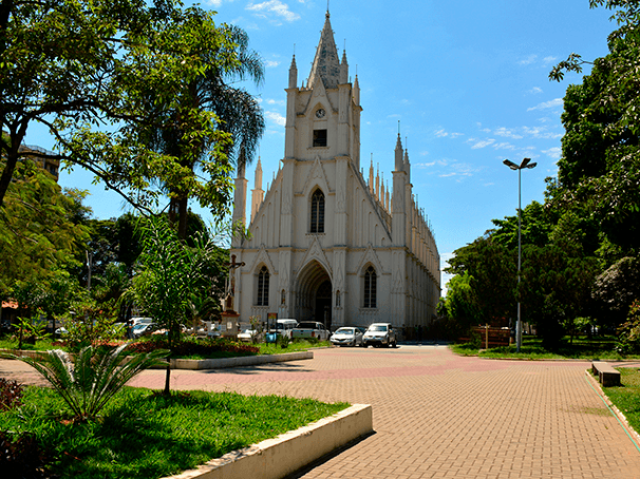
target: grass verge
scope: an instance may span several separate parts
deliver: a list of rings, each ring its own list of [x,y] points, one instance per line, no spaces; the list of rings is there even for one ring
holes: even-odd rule
[[[288,344],[286,348],[281,348],[281,345],[260,343],[256,344],[237,342],[219,339],[208,341],[201,340],[197,341],[189,337],[185,337],[180,352],[172,357],[183,359],[192,359],[196,360],[229,358],[241,356],[268,355],[305,351],[312,348],[332,346],[330,342],[326,341],[319,342],[315,341],[297,340]],[[159,341],[153,341],[149,338],[143,338],[134,342],[131,348],[131,354],[147,352],[153,348],[154,342],[159,347],[167,348],[167,345]],[[51,339],[37,340],[36,345],[23,345],[23,350],[30,350],[43,351],[62,347],[54,344]],[[0,338],[0,349],[17,349],[17,342],[6,337]],[[214,347],[204,348],[197,347],[198,342],[202,344],[208,344]],[[117,342],[110,342],[113,347]],[[206,353],[200,350],[206,348]],[[66,347],[61,348],[68,352]],[[118,344],[124,342],[119,340]]]
[[[349,407],[346,403],[327,404],[309,399],[296,399],[278,396],[244,396],[233,393],[177,392],[166,398],[146,389],[124,388],[105,409],[101,420],[95,423],[68,424],[63,402],[49,388],[28,387],[25,391],[22,407],[0,413],[0,423],[3,430],[34,433],[38,441],[55,459],[50,470],[62,479],[113,479],[117,478],[152,479],[178,473],[235,450],[298,428]]]
[[[621,374],[621,386],[602,388],[609,399],[625,416],[630,424],[636,432],[640,432],[640,371],[638,368],[624,367],[618,368]]]
[[[622,355],[616,349],[617,340],[614,336],[594,339],[574,338],[572,343],[567,336],[556,351],[549,351],[543,348],[541,338],[524,336],[520,353],[516,351],[516,344],[505,347],[492,348],[487,350],[481,350],[470,343],[462,344],[455,344],[450,346],[453,352],[465,356],[476,356],[486,358],[519,359],[539,360],[546,359],[578,359],[591,360],[596,359],[607,360],[640,359],[640,355]]]

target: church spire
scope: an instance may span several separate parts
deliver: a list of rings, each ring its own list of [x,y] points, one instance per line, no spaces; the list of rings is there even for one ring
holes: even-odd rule
[[[403,169],[403,151],[400,133],[398,133],[397,144],[396,142],[395,153],[395,171],[402,171]]]
[[[296,88],[297,86],[297,81],[298,73],[297,66],[295,58],[295,54],[294,53],[292,60],[289,71],[289,88]]]
[[[257,166],[255,172],[255,178],[254,189],[252,190],[251,219],[252,222],[262,203],[264,196],[264,191],[262,190],[263,172],[261,162],[261,158],[259,157]]]
[[[346,53],[346,49],[344,50],[343,51],[343,55],[342,60],[340,66],[340,76],[339,80],[340,84],[346,84],[348,81],[348,65]]]
[[[330,21],[330,15],[327,10],[325,23],[321,34],[321,38],[319,42],[309,78],[308,84],[308,88],[313,89],[317,81],[323,81],[325,89],[330,89],[337,88],[340,77],[340,63]]]

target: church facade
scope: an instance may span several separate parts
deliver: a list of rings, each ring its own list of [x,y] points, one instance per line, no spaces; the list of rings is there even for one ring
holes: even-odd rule
[[[434,319],[440,294],[440,258],[432,231],[415,202],[411,178],[411,163],[398,135],[393,156],[392,188],[387,187],[370,164],[367,180],[361,168],[360,147],[360,90],[357,76],[352,84],[349,80],[346,52],[339,58],[328,12],[307,84],[299,87],[295,54],[291,63],[287,93],[285,152],[274,180],[266,193],[262,188],[262,168],[259,160],[251,193],[251,218],[246,218],[248,182],[241,168],[236,177],[233,220],[249,227],[249,236],[233,236],[231,253],[242,266],[230,272],[235,308],[243,323],[255,316],[266,322],[268,313],[277,313],[278,318],[321,321],[332,330],[344,325],[365,327],[374,322],[389,322],[399,329],[426,326]]]

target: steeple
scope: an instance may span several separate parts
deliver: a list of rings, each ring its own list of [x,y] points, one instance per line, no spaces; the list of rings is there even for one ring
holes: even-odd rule
[[[252,191],[251,218],[252,222],[262,203],[264,196],[264,192],[262,189],[263,172],[261,164],[261,159],[259,156],[258,162],[255,173],[255,179],[254,188]]]
[[[373,152],[371,155],[371,162],[369,172],[369,189],[371,193],[372,195],[374,191],[374,176],[373,157]]]
[[[288,88],[296,88],[297,86],[297,79],[298,73],[297,66],[295,58],[295,54],[294,53],[289,71],[289,84]]]
[[[348,82],[348,64],[346,54],[346,50],[344,50],[342,60],[340,66],[340,76],[339,80],[340,84],[344,84]]]
[[[410,183],[411,179],[411,171],[409,158],[408,154],[408,150],[405,150],[404,155],[404,163],[403,168],[406,173],[407,173],[408,180]]]
[[[340,78],[340,63],[330,21],[330,15],[327,10],[325,23],[321,35],[312,67],[307,87],[313,89],[317,81],[323,81],[325,89],[330,89],[337,88]]]
[[[403,169],[403,150],[401,140],[400,133],[398,133],[397,143],[395,149],[395,171],[402,171]]]

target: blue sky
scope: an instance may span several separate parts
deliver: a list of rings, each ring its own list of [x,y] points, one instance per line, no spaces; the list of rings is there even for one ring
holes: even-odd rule
[[[547,80],[551,67],[574,51],[589,60],[607,54],[606,37],[616,26],[609,21],[610,11],[588,8],[588,0],[538,0],[534,1],[494,0],[422,1],[332,0],[330,6],[331,20],[340,56],[345,45],[352,79],[357,72],[362,93],[361,157],[367,169],[370,156],[390,182],[398,124],[410,155],[414,191],[434,230],[440,254],[445,261],[454,250],[474,240],[492,226],[491,219],[515,214],[517,206],[517,174],[501,164],[506,157],[517,163],[530,156],[539,166],[523,173],[523,206],[534,200],[543,201],[544,179],[556,174],[563,130],[560,120],[563,94],[570,83],[578,83],[581,77],[572,73],[560,84]],[[249,89],[260,97],[267,121],[267,130],[260,147],[265,183],[270,182],[284,151],[285,90],[291,58],[295,48],[300,83],[308,76],[328,4],[321,0],[210,0],[201,2],[201,7],[218,11],[217,22],[233,23],[248,31],[251,46],[262,56],[266,67],[266,79],[263,86]],[[91,175],[78,171],[61,177],[60,184],[88,189],[93,193],[87,202],[98,218],[121,215],[124,206],[119,198],[91,184]],[[51,148],[50,140],[35,130],[28,136],[27,143]],[[253,167],[248,167],[248,178],[253,182]]]

